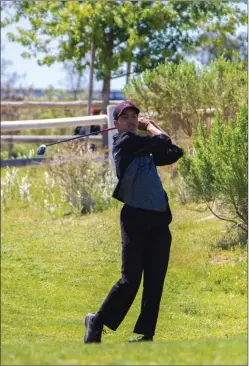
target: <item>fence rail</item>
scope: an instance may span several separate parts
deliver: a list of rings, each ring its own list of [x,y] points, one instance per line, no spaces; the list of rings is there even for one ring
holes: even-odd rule
[[[99,115],[79,117],[62,118],[38,120],[10,121],[5,121],[1,122],[1,130],[8,131],[15,130],[17,131],[25,129],[33,130],[34,129],[41,129],[55,127],[81,126],[102,125],[107,125],[109,128],[114,127],[113,120],[113,111],[115,107],[115,104],[107,106],[107,115]],[[20,142],[25,143],[45,143],[56,142],[60,140],[65,140],[73,136],[61,136],[55,135],[45,136],[23,135],[1,135],[1,142],[5,143],[9,143],[9,145]],[[43,159],[39,158],[35,158],[31,159],[15,159],[1,160],[1,167],[12,166],[20,167],[28,165],[39,166]],[[112,138],[115,133],[114,130],[101,134],[103,135],[94,135],[87,137],[87,139],[97,141],[102,141],[102,147],[109,149],[106,151],[111,151],[112,143]],[[85,138],[82,135],[82,140]]]
[[[96,115],[94,116],[75,117],[61,118],[52,119],[34,120],[12,121],[5,121],[1,122],[1,130],[11,130],[34,129],[40,129],[56,127],[80,126],[102,125],[108,123],[107,115]]]
[[[44,143],[50,143],[55,142],[61,140],[68,139],[72,138],[72,136],[62,135],[42,135],[37,136],[31,135],[1,135],[1,142],[16,143],[39,143],[43,142]],[[92,135],[94,136],[89,136],[88,139],[92,141],[100,141],[102,140],[102,136],[96,136]],[[84,136],[82,136],[82,139],[84,139]]]
[[[84,100],[80,101],[1,101],[1,110],[14,109],[32,109],[47,108],[70,109],[79,109],[86,108],[88,105],[88,101]],[[96,107],[101,108],[103,102],[100,100],[94,100],[96,101],[92,101],[92,107]],[[121,100],[110,100],[110,104],[114,105],[118,104],[123,101]]]

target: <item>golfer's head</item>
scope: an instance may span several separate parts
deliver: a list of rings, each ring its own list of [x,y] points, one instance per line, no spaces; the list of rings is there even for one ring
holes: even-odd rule
[[[114,110],[113,114],[115,127],[117,128],[119,132],[131,132],[135,133],[137,132],[138,124],[138,115],[140,111],[134,104],[128,101],[124,101],[117,105]]]

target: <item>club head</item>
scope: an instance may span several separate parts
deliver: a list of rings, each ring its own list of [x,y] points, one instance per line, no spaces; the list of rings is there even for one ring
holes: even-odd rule
[[[38,148],[37,153],[37,155],[44,155],[44,154],[46,150],[46,145],[42,145]]]

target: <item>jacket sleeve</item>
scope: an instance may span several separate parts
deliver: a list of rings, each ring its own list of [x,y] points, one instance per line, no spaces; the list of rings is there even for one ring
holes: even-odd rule
[[[170,144],[167,148],[162,151],[153,153],[153,159],[156,166],[170,165],[178,161],[183,155],[183,150],[177,146],[173,144]]]
[[[130,154],[134,157],[138,157],[150,154],[155,154],[159,157],[169,148],[172,143],[169,136],[162,134],[150,136],[143,136],[137,135],[129,132],[125,132],[121,134],[119,142],[119,147],[122,151]]]

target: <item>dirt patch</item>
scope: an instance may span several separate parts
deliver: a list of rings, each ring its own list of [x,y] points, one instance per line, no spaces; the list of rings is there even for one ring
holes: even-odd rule
[[[212,258],[210,261],[211,264],[223,264],[228,262],[233,264],[237,263],[231,258],[224,258],[214,257],[216,258]]]
[[[211,216],[208,216],[204,218],[194,221],[196,222],[202,222],[207,220],[216,219],[218,219],[213,215],[209,215]]]
[[[211,264],[223,264],[228,262],[232,264],[236,264],[238,262],[247,261],[247,255],[241,255],[235,259],[234,257],[225,255],[223,254],[217,254],[212,257],[210,261]]]

